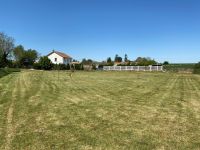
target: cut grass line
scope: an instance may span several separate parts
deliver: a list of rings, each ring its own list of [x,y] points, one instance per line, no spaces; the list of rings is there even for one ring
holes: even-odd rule
[[[16,80],[14,88],[12,94],[12,98],[11,103],[8,110],[7,117],[7,124],[6,137],[5,150],[9,150],[11,149],[11,145],[14,135],[14,131],[15,133],[13,125],[13,114],[15,103],[16,98],[17,94],[17,88],[18,80]]]

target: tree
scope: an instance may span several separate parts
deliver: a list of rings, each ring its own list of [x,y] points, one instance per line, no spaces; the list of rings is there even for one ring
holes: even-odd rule
[[[109,57],[108,56],[107,61],[108,64],[112,63],[112,61],[111,57]]]
[[[116,54],[115,58],[115,62],[122,62],[122,57],[118,56],[118,54]]]
[[[200,74],[200,62],[196,64],[195,64],[193,73],[196,74]]]
[[[125,53],[124,62],[128,62],[128,55],[126,54]]]
[[[14,39],[11,37],[10,37],[2,32],[0,32],[0,67],[5,67],[7,65],[8,61],[8,57],[11,53],[14,48]]]
[[[119,57],[117,53],[115,56],[115,62],[118,62],[118,57]]]
[[[38,63],[41,69],[47,70],[51,70],[53,67],[53,65],[50,59],[46,56],[42,57],[41,57]]]
[[[20,60],[20,64],[26,67],[34,66],[33,65],[36,60],[37,60],[38,56],[38,52],[35,50],[30,49],[28,50],[23,52],[23,54]]]
[[[22,58],[25,51],[23,46],[21,45],[19,45],[15,47],[13,51],[14,58],[16,61],[20,61],[21,57]]]
[[[13,51],[13,55],[15,60],[15,62],[18,67],[22,66],[21,61],[23,57],[25,51],[23,46],[22,45],[18,45],[20,46],[15,47]]]
[[[111,57],[108,57],[105,65],[111,66],[115,65],[114,64],[112,60]]]
[[[92,65],[93,63],[94,62],[90,59],[88,59],[88,60],[84,58],[82,61],[82,64],[85,65]]]
[[[150,58],[140,57],[139,57],[135,60],[136,64],[137,65],[141,66],[145,66],[154,65],[158,63],[154,60]]]
[[[168,61],[164,61],[163,64],[164,65],[169,65],[169,62]]]

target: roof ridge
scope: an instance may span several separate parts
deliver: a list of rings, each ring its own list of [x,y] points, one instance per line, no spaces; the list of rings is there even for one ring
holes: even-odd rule
[[[64,58],[72,58],[72,57],[62,52],[56,51],[58,50],[53,50],[52,52],[47,55],[48,56],[52,54],[53,53],[55,53],[60,56]]]

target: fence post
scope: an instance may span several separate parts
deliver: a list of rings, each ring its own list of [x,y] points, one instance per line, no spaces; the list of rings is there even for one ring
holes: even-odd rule
[[[139,65],[137,70],[138,72],[140,68]]]

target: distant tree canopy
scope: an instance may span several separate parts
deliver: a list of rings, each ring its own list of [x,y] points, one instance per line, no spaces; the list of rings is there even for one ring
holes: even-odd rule
[[[114,64],[114,63],[111,58],[112,57],[108,57],[106,63],[106,65],[111,66],[115,65]]]
[[[139,57],[135,60],[135,64],[141,66],[147,66],[151,65],[155,65],[158,63],[156,61],[150,58],[140,57]]]
[[[90,59],[85,59],[85,57],[82,61],[82,64],[85,65],[92,65],[93,63],[94,62]]]
[[[14,48],[14,39],[11,37],[10,37],[2,32],[0,32],[0,67],[4,67],[7,66],[8,62],[8,58]]]
[[[129,60],[128,59],[128,55],[126,54],[125,53],[124,62],[128,62]]]
[[[107,59],[107,63],[112,63],[112,61],[111,57],[108,57]]]
[[[193,73],[196,74],[200,74],[200,62],[196,64],[195,64]]]
[[[23,55],[25,51],[24,47],[21,45],[19,45],[15,47],[13,51],[13,53],[15,61],[19,62],[23,56]]]
[[[113,62],[111,58],[112,57],[108,57],[106,63],[104,60],[101,64],[101,66],[112,66],[115,64],[113,63],[115,62],[120,63],[117,65],[122,66],[143,66],[156,65],[158,64],[155,60],[150,58],[151,57],[139,57],[135,60],[132,61],[128,59],[128,55],[126,53],[124,56],[124,60],[117,54],[116,53],[115,57],[114,62]]]
[[[164,65],[169,65],[169,62],[168,61],[164,61],[163,64]]]
[[[120,57],[117,53],[115,57],[115,62],[122,62],[122,57]]]
[[[33,66],[34,62],[38,59],[38,52],[35,50],[30,49],[26,50],[24,48],[22,45],[18,45],[20,46],[15,47],[13,51],[13,54],[16,62],[19,67],[26,67]]]

